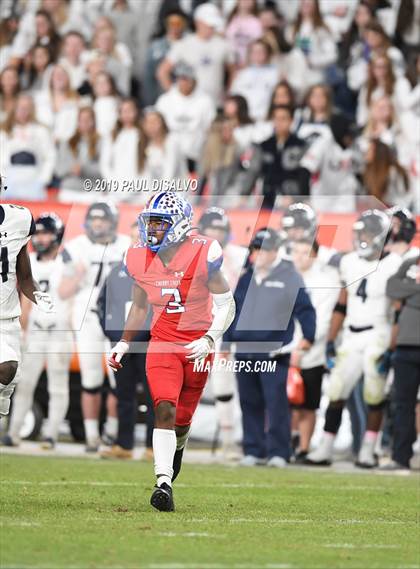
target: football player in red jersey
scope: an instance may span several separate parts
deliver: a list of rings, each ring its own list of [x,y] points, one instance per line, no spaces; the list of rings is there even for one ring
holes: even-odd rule
[[[125,261],[127,271],[135,281],[133,289],[133,303],[127,318],[122,338],[113,349],[108,362],[115,371],[121,367],[120,361],[129,348],[130,342],[145,322],[148,301],[153,307],[151,337],[146,358],[146,372],[155,410],[155,426],[153,434],[154,467],[157,480],[151,499],[152,506],[161,511],[174,511],[172,484],[180,470],[183,450],[187,440],[193,415],[207,380],[209,365],[197,369],[196,362],[204,360],[205,365],[211,359],[215,344],[232,322],[236,310],[232,293],[220,269],[223,260],[222,249],[217,241],[200,235],[190,235],[193,211],[191,205],[173,192],[159,192],[151,198],[139,218],[141,242],[127,251]]]

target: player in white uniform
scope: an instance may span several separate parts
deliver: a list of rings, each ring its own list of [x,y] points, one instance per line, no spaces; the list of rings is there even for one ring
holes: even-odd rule
[[[362,467],[375,467],[377,462],[374,452],[376,440],[382,421],[382,408],[385,397],[385,378],[378,370],[377,361],[390,344],[392,324],[390,302],[385,293],[387,280],[398,270],[402,260],[398,254],[383,252],[390,228],[390,219],[385,213],[378,210],[366,210],[353,225],[355,250],[343,256],[339,268],[343,288],[333,314],[327,344],[327,363],[332,370],[328,395],[330,400],[326,415],[323,438],[319,447],[308,455],[307,462],[316,465],[325,465],[331,463],[334,440],[340,426],[343,406],[363,373],[364,377],[364,398],[368,408],[367,427],[356,464]],[[342,343],[336,352],[334,342],[344,321],[344,330]]]
[[[317,237],[318,223],[315,211],[307,204],[303,202],[297,202],[289,206],[284,213],[281,222],[280,236],[282,240],[282,246],[280,249],[280,253],[283,257],[290,258],[291,250],[293,242],[304,240],[310,242],[314,242]],[[319,245],[317,256],[317,262],[326,265],[338,266],[340,255],[335,249],[321,245]]]
[[[223,263],[221,269],[230,287],[234,291],[239,278],[245,265],[248,252],[247,248],[230,243],[231,229],[229,220],[224,210],[217,207],[211,207],[203,212],[198,224],[200,234],[217,240],[223,250]],[[236,383],[235,374],[230,371],[218,369],[217,364],[222,343],[220,339],[216,347],[215,364],[210,377],[216,403],[216,410],[220,432],[222,455],[225,460],[239,459],[239,454],[235,448],[234,437],[234,396],[236,389]]]
[[[59,299],[57,289],[62,277],[64,265],[59,250],[64,232],[64,224],[56,214],[48,212],[40,215],[35,223],[35,232],[32,238],[33,251],[30,255],[32,271],[42,291],[50,294],[56,308],[55,314],[44,314],[37,306],[33,307],[28,299],[22,298],[22,324],[25,331],[25,338],[20,380],[15,393],[8,433],[3,440],[3,445],[16,446],[20,443],[19,436],[26,414],[32,405],[34,393],[42,370],[47,366],[49,400],[48,411],[48,422],[42,447],[46,449],[53,449],[58,436],[59,428],[66,415],[69,401],[69,368],[72,351],[72,335],[70,330],[69,309],[69,302]]]
[[[86,213],[85,226],[86,233],[75,238],[65,245],[63,252],[63,258],[65,265],[64,276],[58,291],[62,299],[73,297],[72,326],[75,333],[77,350],[80,364],[82,388],[82,408],[86,437],[86,451],[97,452],[100,443],[99,432],[99,416],[101,401],[101,391],[103,383],[103,353],[109,350],[109,344],[100,326],[96,308],[98,294],[112,267],[121,261],[126,250],[130,244],[129,236],[117,234],[118,212],[112,204],[99,202],[91,205]],[[115,439],[118,427],[115,396],[111,394],[108,398],[108,417],[104,431],[103,440]],[[108,375],[112,384],[113,378],[108,367]]]
[[[33,277],[27,247],[28,242],[35,229],[32,213],[27,208],[11,204],[1,203],[0,208],[0,415],[8,415],[10,406],[10,400],[16,385],[20,371],[20,324],[19,319],[21,312],[17,285],[26,297],[47,312],[51,312],[55,309],[48,293],[42,293]],[[0,193],[3,198],[3,180],[0,175]]]

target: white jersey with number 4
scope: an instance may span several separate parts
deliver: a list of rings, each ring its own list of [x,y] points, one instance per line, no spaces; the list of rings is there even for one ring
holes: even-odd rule
[[[35,229],[33,218],[31,213],[26,207],[10,204],[0,204],[0,320],[4,320],[19,317],[21,313],[17,284],[16,265],[18,255],[23,247],[27,244]]]
[[[402,257],[394,253],[389,253],[381,259],[370,261],[360,258],[356,252],[350,252],[342,257],[339,267],[341,280],[347,291],[347,314],[345,324],[354,328],[375,327],[390,323],[390,312],[391,304],[390,300],[386,295],[386,285],[389,278],[396,273],[402,261]]]

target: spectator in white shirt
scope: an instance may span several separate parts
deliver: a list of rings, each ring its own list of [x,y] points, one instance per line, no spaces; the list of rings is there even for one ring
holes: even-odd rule
[[[347,32],[344,36],[340,48],[340,59],[343,65],[350,68],[361,60],[363,65],[368,60],[369,54],[369,48],[365,38],[365,34],[366,26],[374,20],[374,10],[367,0],[361,0],[355,11],[353,20]]]
[[[55,160],[55,148],[50,134],[47,128],[37,123],[35,117],[33,100],[30,95],[22,93],[18,96],[15,108],[10,114],[0,131],[0,171],[7,177],[8,193],[8,198],[12,199],[33,200],[42,200],[47,198],[45,188],[52,178]]]
[[[112,189],[109,198],[118,201],[126,201],[142,203],[147,199],[147,195],[135,191],[138,187],[129,185],[139,180],[145,165],[145,150],[146,144],[145,137],[142,131],[139,118],[139,110],[134,99],[126,98],[121,101],[118,120],[112,134],[103,141],[100,159],[100,169],[102,177],[109,181]]]
[[[305,401],[293,411],[292,421],[299,431],[300,437],[299,448],[296,458],[296,463],[302,463],[309,451],[316,420],[316,412],[320,404],[322,382],[326,363],[325,358],[326,345],[332,312],[337,301],[341,286],[338,271],[318,259],[319,244],[311,239],[310,241],[296,241],[292,243],[292,260],[297,270],[303,278],[306,289],[316,310],[316,334],[314,342],[307,352],[293,351],[291,357],[291,366],[298,368],[301,374],[305,387]],[[302,333],[300,327],[296,327],[293,344],[298,345],[302,338]]]
[[[93,107],[95,114],[97,132],[103,137],[110,135],[114,128],[118,117],[119,98],[117,94],[114,81],[111,75],[106,72],[100,72],[95,75],[93,82],[93,90],[94,100]]]
[[[13,67],[5,67],[0,75],[0,124],[5,121],[7,117],[13,110],[15,106],[17,97],[20,91],[19,76],[17,70]]]
[[[41,9],[34,14],[33,12],[27,12],[20,22],[18,32],[14,40],[11,52],[11,64],[15,65],[19,65],[25,56],[32,47],[37,44],[47,46],[51,53],[51,59],[55,62],[58,56],[61,40],[60,36],[57,32],[52,16],[48,11]]]
[[[97,194],[93,191],[88,193],[84,189],[84,181],[89,178],[94,189],[100,176],[99,162],[100,150],[100,137],[95,127],[95,115],[92,107],[84,107],[79,110],[76,133],[67,141],[63,141],[59,144],[56,163],[55,174],[60,180],[59,200],[70,203],[84,202],[91,203],[97,199]]]
[[[249,65],[243,69],[239,71],[232,84],[230,90],[232,94],[238,94],[243,96],[247,100],[250,116],[255,120],[261,120],[265,118],[268,111],[272,94],[278,80],[278,69],[274,65],[270,63],[272,52],[270,45],[263,40],[256,40],[250,45],[249,54]]]
[[[28,67],[21,75],[21,83],[24,90],[29,90],[33,93],[37,91],[47,90],[53,68],[51,53],[47,46],[37,45],[25,56],[24,63],[24,67]]]
[[[354,91],[359,91],[367,80],[369,72],[368,67],[370,62],[373,58],[386,55],[391,61],[395,76],[402,76],[405,70],[405,66],[402,54],[397,48],[392,45],[390,40],[383,28],[377,21],[373,20],[365,24],[364,29],[364,38],[365,42],[364,47],[356,52],[347,73],[348,85]]]
[[[110,73],[113,77],[119,92],[125,96],[130,93],[131,85],[132,58],[128,49],[123,43],[117,42],[115,29],[109,20],[103,17],[99,19],[96,25],[96,29],[92,43],[92,49],[89,55],[89,59],[99,59],[103,65],[103,69]]]
[[[368,119],[365,127],[358,141],[362,149],[366,149],[370,139],[378,139],[390,146],[395,145],[396,139],[396,135],[398,131],[398,125],[394,107],[392,101],[389,96],[386,95],[376,98],[372,101],[369,110]]]
[[[409,82],[405,77],[395,75],[391,60],[385,55],[382,55],[373,57],[369,64],[367,82],[362,88],[359,94],[357,110],[357,124],[363,127],[366,123],[368,118],[368,110],[371,103],[374,99],[386,95],[390,97],[397,113],[401,111],[404,105],[404,101],[407,97],[411,90]]]
[[[157,76],[164,90],[171,89],[171,72],[177,63],[184,62],[192,66],[196,74],[198,89],[209,95],[216,106],[222,102],[225,74],[228,74],[228,84],[233,70],[233,55],[227,41],[217,34],[217,30],[223,26],[223,22],[216,6],[209,3],[198,5],[194,13],[195,33],[188,35],[174,44],[166,57],[160,65],[157,72]]]
[[[0,73],[8,66],[11,58],[12,52],[13,40],[16,34],[19,25],[17,16],[13,12],[6,14],[0,16]]]
[[[242,95],[229,95],[225,100],[223,108],[223,116],[230,121],[230,124],[233,129],[233,137],[241,150],[245,150],[253,143],[260,143],[271,135],[273,130],[272,124],[268,121],[254,122],[249,115],[247,100]]]
[[[234,8],[228,18],[225,36],[229,42],[234,56],[235,64],[240,68],[246,64],[249,46],[263,35],[263,28],[261,22],[258,17],[258,8],[256,0],[237,0]]]
[[[36,115],[37,120],[51,129],[56,142],[69,139],[74,133],[76,129],[79,103],[79,95],[71,88],[69,75],[65,69],[59,65],[55,65],[50,77],[49,88],[43,91],[37,91],[34,96]]]
[[[69,31],[63,39],[62,52],[59,62],[69,74],[72,89],[76,91],[81,87],[86,78],[86,70],[87,56],[85,39],[78,31]]]
[[[308,142],[309,146],[317,137],[330,132],[329,123],[332,112],[332,99],[331,92],[328,86],[324,84],[312,86],[305,99],[305,103],[303,108],[296,111],[294,117],[295,131],[298,137]]]
[[[188,164],[188,168],[191,172],[195,170],[196,162],[200,156],[208,132],[216,113],[214,101],[197,87],[194,68],[181,62],[175,67],[174,72],[176,79],[176,84],[166,93],[160,96],[156,104],[156,108],[164,117],[170,131],[175,137]]]
[[[111,6],[109,8],[105,7],[105,11],[106,15],[112,23],[116,31],[118,41],[125,45],[133,58],[138,47],[137,44],[137,39],[140,16],[133,11],[133,7],[128,0],[112,0]]]
[[[323,82],[327,79],[326,74],[328,67],[335,63],[337,56],[337,50],[335,41],[330,31],[324,23],[319,7],[319,0],[300,0],[299,11],[295,24],[287,29],[287,37],[288,41],[300,49],[305,56],[308,69],[307,84],[310,85]]]
[[[143,131],[146,141],[145,153],[146,157],[144,166],[143,175],[148,180],[148,187],[152,189],[154,180],[164,180],[170,182],[186,178],[187,174],[187,165],[175,136],[170,134],[163,115],[154,108],[150,107],[145,109],[142,123]]]

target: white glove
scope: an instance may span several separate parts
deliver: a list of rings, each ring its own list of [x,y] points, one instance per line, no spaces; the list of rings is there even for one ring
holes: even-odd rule
[[[56,311],[53,300],[49,294],[39,291],[35,291],[33,294],[37,305],[42,312],[49,314],[55,313]]]
[[[190,343],[185,346],[186,349],[191,350],[190,354],[186,356],[187,359],[192,360],[198,360],[205,359],[214,349],[214,343],[213,339],[209,336],[206,335]]]
[[[114,347],[111,351],[107,361],[112,370],[117,371],[122,368],[122,364],[120,362],[125,353],[129,350],[129,343],[121,339]]]

